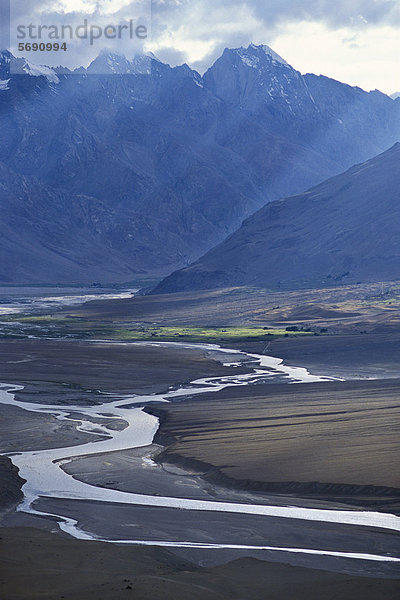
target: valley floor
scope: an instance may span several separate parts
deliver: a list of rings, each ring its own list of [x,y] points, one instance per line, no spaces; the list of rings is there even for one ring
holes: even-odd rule
[[[162,425],[155,440],[168,447],[157,459],[164,464],[171,463],[193,469],[212,481],[248,489],[283,493],[340,503],[348,503],[398,514],[400,510],[400,485],[398,436],[400,423],[399,380],[392,380],[326,382],[305,384],[277,384],[249,386],[244,388],[227,388],[221,391],[166,405],[151,405],[145,409],[160,416]]]
[[[194,600],[271,600],[292,598],[298,600],[319,600],[323,597],[350,600],[361,598],[365,600],[396,600],[399,590],[398,581],[392,580],[350,576],[245,558],[227,564],[209,568],[196,567],[192,563],[179,559],[168,552],[151,549],[118,547],[100,542],[84,542],[58,536],[35,528],[2,528],[0,532],[0,559],[2,566],[0,577],[0,589],[2,600],[62,599],[69,600],[185,600],[189,597]]]
[[[282,334],[257,340],[247,331],[232,340],[203,340],[250,352],[282,357],[287,364],[309,367],[314,374],[342,377],[345,381],[297,384],[266,383],[226,389],[167,404],[150,404],[146,410],[161,417],[161,428],[152,447],[76,459],[64,468],[78,479],[100,487],[156,494],[250,503],[305,506],[351,510],[370,510],[400,514],[399,458],[396,431],[399,424],[400,339],[395,322],[395,310],[383,328],[371,311],[378,310],[387,318],[386,308],[367,308],[362,320],[369,323],[369,333],[360,333],[361,325],[351,317],[334,315],[335,333],[286,337]],[[125,598],[164,600],[190,597],[201,600],[273,600],[326,598],[396,600],[400,590],[396,564],[349,560],[341,574],[337,559],[324,557],[314,561],[317,571],[308,560],[295,560],[285,552],[247,557],[222,549],[204,566],[204,550],[127,547],[91,541],[75,540],[58,532],[56,520],[14,512],[22,482],[4,463],[1,467],[0,596],[6,600],[73,598],[78,600]],[[131,394],[154,394],[202,377],[236,375],[249,372],[250,364],[226,367],[209,350],[134,346],[128,340],[110,342],[76,339],[45,339],[4,339],[0,341],[0,382],[24,385],[16,399],[39,404],[70,405],[104,402],[104,393]],[[189,533],[200,541],[222,536],[235,542],[245,539],[257,544],[263,539],[275,546],[322,547],[395,556],[399,550],[398,536],[392,531],[355,526],[350,536],[345,525],[321,524],[294,519],[271,519],[265,524],[255,516],[221,515],[218,521],[211,514],[160,508],[156,514],[150,507],[134,507],[119,514],[116,504],[104,509],[94,502],[76,506],[63,499],[64,507],[72,517],[78,509],[90,529],[121,520],[120,531],[124,532],[126,523],[136,523],[138,535],[150,538]],[[121,323],[136,331],[139,323],[167,326],[205,327],[210,298],[195,307],[181,298],[163,298],[96,303],[64,311],[65,317],[76,319],[76,329],[85,328],[85,321],[120,329]],[[0,405],[0,453],[10,455],[14,452],[76,445],[97,439],[48,414],[28,413],[16,407]],[[290,326],[324,328],[328,314],[319,306],[318,318],[259,320],[257,326],[283,328]],[[233,317],[228,323],[222,323],[222,307],[214,312],[221,328],[239,325],[241,306],[232,301],[225,314]],[[156,467],[143,468],[143,458],[156,460]],[[123,428],[123,423],[115,420],[112,427]],[[256,324],[245,321],[240,326],[248,328]],[[345,310],[336,302],[335,312]]]

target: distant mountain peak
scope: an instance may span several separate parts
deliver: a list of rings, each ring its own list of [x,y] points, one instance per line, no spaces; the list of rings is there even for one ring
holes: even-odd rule
[[[106,75],[115,74],[121,75],[128,74],[149,74],[150,72],[153,61],[158,63],[160,62],[152,53],[140,54],[136,55],[131,61],[124,55],[104,49],[100,53],[90,64],[86,71],[90,74],[102,74]]]
[[[34,77],[44,76],[50,83],[59,83],[59,79],[57,75],[57,70],[45,65],[35,64],[23,57],[19,58],[15,57],[10,51],[5,50],[0,52],[0,78],[2,81],[2,85],[0,89],[4,90],[8,89],[8,81],[5,85],[5,80],[10,78],[13,74],[22,75],[28,75]]]
[[[288,65],[287,61],[274,51],[270,46],[266,45],[260,45],[250,44],[247,50],[253,50],[258,52],[262,52],[266,55],[271,57],[274,60],[283,64]]]
[[[165,64],[164,63],[158,59],[158,57],[151,51],[149,51],[144,54],[144,56],[145,56],[159,63]]]
[[[265,62],[265,57],[267,57],[275,63],[279,63],[286,66],[289,66],[287,62],[279,55],[267,45],[258,45],[251,43],[247,48],[243,47],[238,48],[233,51],[239,55],[243,63],[250,67],[255,68],[259,67],[261,62]]]
[[[293,196],[354,164],[359,163],[400,140],[400,102],[317,76],[305,76],[276,59],[265,46],[251,45],[247,48],[227,50],[202,77],[185,64],[174,68],[150,56],[102,51],[92,77],[85,67],[72,71],[64,67],[36,66],[34,54],[17,58],[5,53],[0,68],[0,283],[50,283],[131,281],[139,277],[156,279],[186,265],[215,246],[265,203],[278,198]],[[232,278],[252,270],[256,278],[260,263],[272,283],[282,279],[282,272],[297,280],[302,268],[320,261],[319,245],[294,265],[293,239],[306,243],[328,232],[336,254],[325,244],[328,257],[339,260],[347,250],[354,252],[356,243],[340,246],[348,229],[346,214],[357,199],[345,181],[341,187],[349,194],[330,211],[320,199],[312,204],[305,223],[301,206],[291,221],[294,231],[286,231],[287,219],[282,219],[283,238],[275,239],[261,221],[248,237],[255,252],[249,257],[234,249]],[[370,269],[371,258],[385,256],[390,234],[384,237],[375,257],[368,253],[371,240],[387,228],[382,217],[396,225],[397,205],[383,204],[389,201],[389,167],[371,182],[378,189],[377,200],[352,212],[357,228],[367,228],[358,254],[365,253],[364,266]],[[330,262],[320,277],[340,277],[354,270],[351,264],[332,270]],[[352,179],[362,181],[373,169],[359,167]],[[257,254],[268,243],[277,263]],[[306,239],[297,229],[297,216],[308,229]],[[397,155],[389,166],[395,175],[399,172]],[[241,57],[257,62],[258,68],[247,67]],[[393,234],[393,240],[400,240],[400,227]],[[278,268],[284,256],[288,258],[283,269]],[[213,284],[207,271],[205,285]],[[48,80],[59,76],[59,85]],[[400,274],[400,260],[394,264]]]
[[[102,50],[98,56],[91,62],[87,69],[88,73],[120,74],[126,74],[131,72],[132,64],[124,55],[105,50]]]
[[[27,60],[26,59],[23,69],[28,75],[37,77],[42,76],[46,77],[47,80],[52,83],[59,83],[59,79],[56,73],[52,68],[42,65],[38,65],[34,64]]]
[[[122,53],[117,52],[109,50],[110,49],[103,48],[100,52],[96,60],[99,58],[104,58],[104,59],[119,63],[122,62],[127,62],[127,60],[126,56]]]

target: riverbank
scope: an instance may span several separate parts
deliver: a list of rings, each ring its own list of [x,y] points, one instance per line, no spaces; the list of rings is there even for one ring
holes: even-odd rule
[[[397,432],[400,421],[400,407],[398,401],[399,380],[379,380],[375,381],[354,381],[288,385],[260,385],[243,388],[230,388],[173,404],[148,406],[145,410],[160,417],[161,425],[155,441],[166,447],[156,460],[164,465],[173,464],[190,469],[214,483],[242,489],[289,494],[354,505],[398,514],[400,510],[400,492],[398,436]]]
[[[3,566],[0,578],[0,597],[5,600],[33,600],[39,597],[44,599],[87,600],[185,600],[189,597],[194,600],[258,600],[273,599],[319,600],[329,594],[342,600],[353,600],[358,597],[367,600],[396,600],[399,592],[399,581],[366,577],[356,577],[245,558],[212,568],[201,568],[175,556],[165,549],[120,547],[100,542],[82,541],[59,537],[44,531],[30,528],[0,529],[0,561]]]
[[[0,456],[0,518],[3,511],[19,503],[23,498],[23,494],[21,490],[22,486],[26,481],[19,477],[18,469],[14,466],[9,458],[4,456]]]
[[[90,322],[92,328],[99,327],[105,337],[113,329],[127,339],[155,339],[163,342],[174,336],[179,341],[213,342],[228,347],[281,357],[289,365],[302,365],[315,374],[347,379],[400,378],[400,286],[396,283],[389,283],[348,286],[339,288],[290,292],[275,292],[254,288],[233,288],[201,292],[143,296],[115,301],[91,302],[79,307],[72,307],[59,313],[59,327],[68,326],[70,334],[85,327],[85,322]]]
[[[38,597],[50,600],[61,598],[68,600],[119,600],[123,598],[134,598],[138,600],[184,600],[189,596],[196,600],[265,600],[266,594],[279,600],[285,600],[289,597],[298,600],[317,600],[332,591],[344,600],[352,600],[356,597],[361,597],[365,600],[396,600],[400,587],[398,580],[388,579],[389,573],[385,573],[385,578],[355,576],[293,566],[278,562],[268,562],[251,558],[242,558],[232,561],[232,552],[225,551],[225,559],[221,555],[218,562],[228,563],[206,568],[200,567],[169,550],[155,547],[129,547],[94,541],[75,540],[65,535],[30,527],[0,528],[0,596],[6,600],[33,600]],[[2,474],[2,485],[7,488],[16,487],[16,470],[8,468]],[[10,498],[1,505],[10,508]],[[55,522],[47,524],[54,529]],[[17,488],[23,483],[19,479]]]
[[[249,287],[238,287],[207,291],[187,292],[156,295],[139,295],[134,298],[114,301],[91,302],[79,307],[71,307],[61,312],[59,316],[79,318],[96,321],[131,322],[144,322],[164,326],[189,327],[277,327],[295,326],[301,329],[311,328],[315,333],[327,328],[329,334],[346,333],[350,334],[365,333],[390,333],[399,329],[400,291],[399,281],[328,288],[281,292]]]
[[[394,576],[396,564],[355,559],[349,556],[355,552],[393,556],[397,550],[393,533],[358,525],[335,524],[318,521],[310,523],[300,518],[285,518],[246,514],[246,507],[231,513],[218,513],[215,501],[246,502],[250,504],[274,504],[273,498],[250,497],[250,491],[226,489],[222,496],[216,497],[215,486],[206,485],[201,489],[212,501],[214,508],[180,510],[163,497],[157,506],[157,496],[163,493],[173,496],[175,484],[167,477],[164,489],[145,490],[148,483],[142,481],[143,489],[135,489],[135,478],[123,478],[131,467],[130,456],[120,456],[113,465],[120,464],[120,473],[112,467],[93,482],[93,473],[98,473],[98,466],[114,461],[114,452],[86,458],[79,449],[78,469],[73,462],[66,466],[78,479],[99,486],[91,501],[84,498],[85,493],[82,487],[81,499],[59,498],[36,500],[35,508],[54,515],[61,514],[76,520],[88,531],[106,535],[113,539],[166,540],[190,540],[196,543],[220,541],[238,546],[245,539],[258,546],[268,545],[293,549],[293,553],[253,549],[233,550],[228,548],[215,550],[178,548],[172,552],[174,562],[178,557],[201,563],[211,557],[219,564],[245,554],[270,561],[272,579],[279,560],[294,563],[299,569],[305,566],[351,573],[351,582],[361,575],[390,578]],[[150,345],[100,342],[42,340],[15,340],[0,354],[7,381],[25,383],[25,389],[17,393],[17,400],[50,406],[49,413],[70,406],[77,419],[94,416],[97,405],[101,405],[94,422],[111,427],[111,415],[106,416],[116,398],[103,393],[127,394],[128,398],[119,403],[129,411],[129,400],[145,400],[141,395],[167,391],[170,386],[178,387],[187,381],[207,376],[202,385],[209,386],[209,377],[233,376],[241,384],[240,375],[249,372],[250,363],[235,367],[240,356],[233,353],[219,353],[209,348]],[[51,415],[32,413],[19,428],[12,425],[13,418],[20,420],[23,409],[13,406],[3,431],[6,437],[8,428],[13,432],[5,451],[32,450],[56,447],[70,447],[99,439],[75,428],[76,424],[55,419]],[[271,383],[264,385],[259,383],[250,387],[227,388],[225,401],[220,395],[224,390],[211,395],[214,407],[224,406],[229,414],[229,405],[224,405],[234,390],[239,400],[241,419],[247,420],[249,390],[253,392],[270,388],[282,399],[289,390],[310,389],[323,384],[281,385]],[[111,494],[106,502],[99,502],[104,493],[98,488],[121,489],[120,481],[133,492],[152,493],[156,499],[154,506],[145,506],[144,500],[125,507],[118,506],[118,496]],[[6,520],[11,530],[18,531],[12,526],[19,524],[44,526],[56,530],[55,519],[28,515],[24,524],[22,512]],[[239,590],[241,584],[248,586],[243,593],[248,599],[263,598],[250,580],[254,562],[244,568],[243,581],[236,576],[234,565],[230,572]],[[315,548],[348,553],[346,557],[308,556],[299,547],[306,550]],[[190,493],[185,494],[188,485],[194,489],[186,469],[177,473],[175,481],[181,481],[181,499],[190,498]],[[209,587],[211,567],[204,574],[200,598],[214,598],[217,591]],[[181,582],[173,576],[174,598],[179,597]],[[342,500],[330,497],[331,508],[343,508]],[[197,403],[197,399],[169,405],[179,407]],[[68,571],[75,558],[66,555],[67,564],[63,572]],[[289,370],[285,368],[276,380],[286,380]],[[116,419],[114,431],[123,430],[123,423]],[[311,506],[325,503],[326,499],[312,499]],[[108,598],[125,590],[111,588]],[[53,455],[67,457],[74,453],[65,451]],[[285,506],[289,503],[281,497],[275,504]],[[243,452],[244,444],[236,446],[236,454]],[[283,598],[287,597],[288,589],[279,588]],[[142,459],[139,454],[136,467],[139,472]],[[292,581],[291,568],[286,566],[288,578]],[[318,578],[312,581],[319,594]],[[102,598],[98,589],[91,597]],[[197,571],[193,564],[184,570]],[[215,418],[210,406],[210,419]],[[86,468],[87,478],[81,476]],[[179,394],[170,399],[179,400]],[[381,405],[382,413],[388,407]],[[199,427],[200,436],[205,432]],[[197,472],[193,479],[200,479]],[[280,361],[272,361],[276,367]]]
[[[123,342],[39,339],[18,339],[8,340],[0,339],[0,382],[20,383],[26,386],[22,392],[26,401],[35,401],[35,394],[38,402],[46,403],[46,397],[51,397],[51,403],[67,404],[76,402],[78,393],[87,399],[89,393],[99,391],[124,394],[158,393],[192,380],[207,376],[221,376],[250,372],[247,367],[227,367],[207,349],[193,347],[188,349],[183,346],[169,346],[168,351],[156,345],[140,345]],[[225,361],[229,362],[229,354]]]

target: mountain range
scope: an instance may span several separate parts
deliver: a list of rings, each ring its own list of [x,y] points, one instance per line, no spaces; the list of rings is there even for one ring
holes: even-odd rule
[[[159,278],[190,264],[235,231],[245,219],[266,204],[283,197],[299,193],[353,165],[382,152],[400,139],[400,102],[377,91],[369,92],[321,76],[300,74],[268,47],[251,45],[247,48],[228,49],[203,76],[185,65],[173,68],[150,56],[131,59],[103,52],[89,67],[71,70],[39,66],[3,51],[0,56],[0,283],[118,282]]]
[[[400,279],[400,142],[393,147],[376,157],[332,178],[302,194],[270,203],[245,221],[241,227],[225,241],[192,265],[171,275],[158,285],[154,293],[160,293],[239,286],[253,286],[276,290],[285,289],[314,288]]]

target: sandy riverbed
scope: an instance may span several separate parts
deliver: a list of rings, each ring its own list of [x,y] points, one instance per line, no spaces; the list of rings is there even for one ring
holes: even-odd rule
[[[13,359],[8,363],[8,354],[3,353],[3,361],[10,365],[9,381],[27,381],[30,372],[34,374],[33,380],[28,388],[20,394],[20,399],[36,402],[48,401],[59,393],[58,400],[59,404],[75,404],[77,399],[82,402],[88,399],[94,404],[100,401],[96,391],[100,386],[95,384],[100,381],[104,391],[115,391],[111,386],[116,373],[111,370],[115,367],[117,371],[116,387],[121,392],[132,391],[132,385],[138,386],[133,390],[140,392],[167,388],[168,384],[177,383],[177,373],[181,382],[193,378],[193,372],[196,378],[205,375],[225,375],[230,371],[219,362],[211,360],[204,351],[196,352],[170,348],[166,355],[161,348],[154,347],[149,349],[149,354],[140,352],[146,356],[141,359],[133,351],[134,346],[118,345],[112,346],[110,354],[101,343],[97,354],[92,354],[92,345],[85,343],[71,343],[49,342],[39,341],[30,341],[29,349],[34,351],[34,360],[19,362],[15,360],[16,356],[27,358],[27,350],[22,341],[14,346]],[[121,521],[121,533],[126,532],[126,522],[131,523],[141,535],[141,539],[154,539],[157,534],[169,540],[172,535],[192,531],[200,542],[229,531],[229,541],[233,543],[242,540],[244,536],[260,536],[259,541],[267,539],[269,543],[292,545],[293,536],[302,542],[303,547],[317,543],[326,542],[329,548],[338,548],[375,552],[376,550],[392,553],[396,551],[396,544],[394,536],[379,532],[372,538],[362,527],[354,529],[354,535],[349,538],[341,526],[333,525],[311,524],[307,525],[307,535],[304,536],[304,522],[297,523],[292,519],[284,523],[278,519],[269,525],[264,521],[263,527],[259,518],[255,516],[218,515],[222,518],[213,521],[207,513],[193,515],[190,510],[184,511],[185,517],[181,511],[171,508],[157,508],[157,515],[154,509],[143,506],[127,507],[122,513],[117,506],[110,503],[106,506],[100,506],[92,502],[79,501],[81,504],[64,499],[38,500],[38,508],[50,509],[51,502],[56,515],[61,501],[63,514],[68,513],[72,518],[76,511],[85,516],[85,524],[90,528],[99,526],[103,528],[105,523],[114,524],[118,528]],[[281,594],[278,598],[286,598],[288,593],[302,580],[304,590],[308,589],[301,568],[293,571],[291,567],[264,563],[263,575],[258,579],[255,586],[251,579],[251,574],[257,574],[258,561],[247,561],[243,558],[236,566],[218,567],[203,572],[186,565],[183,570],[200,573],[197,583],[191,580],[190,586],[195,590],[197,585],[200,585],[198,598],[240,598],[244,596],[252,599],[263,598],[261,589],[258,585],[259,581],[264,581],[264,586],[269,585],[272,593]],[[62,423],[53,421],[50,415],[39,415],[45,419],[36,423],[34,436],[28,420],[8,442],[15,451],[17,438],[28,448],[35,449],[35,438],[38,449],[43,441],[50,447],[54,444],[59,433],[66,446],[83,442],[87,435],[72,428],[62,429]],[[186,597],[182,594],[188,592],[184,582],[180,580],[180,569],[177,565],[176,555],[182,555],[200,563],[202,550],[182,550],[175,552],[175,559],[171,553],[163,554],[164,550],[158,549],[155,557],[163,556],[162,561],[166,560],[167,567],[163,566],[168,574],[160,588],[155,585],[154,576],[155,562],[151,568],[151,584],[153,588],[147,588],[148,581],[144,582],[142,589],[138,583],[135,598],[157,598],[157,593],[164,592],[163,598],[168,598],[169,589],[166,579],[171,579],[171,598]],[[354,598],[354,590],[364,590],[364,579],[357,579],[354,569],[361,574],[372,574],[361,560],[358,566],[349,567],[353,574],[350,579],[340,580],[321,571],[314,579],[312,570],[305,571],[314,585],[314,591],[310,590],[306,597],[311,598],[323,589],[322,585],[337,584],[344,599],[348,592],[348,598]],[[54,572],[61,568],[61,580],[65,582],[62,595],[76,598],[76,588],[69,590],[64,578],[74,564],[73,552],[84,555],[90,542],[74,542],[75,546],[70,545],[69,550],[65,548],[66,541],[55,542],[54,550],[66,557],[66,565],[53,567]],[[18,555],[18,544],[21,544],[20,530],[11,528],[10,535],[16,536],[8,543],[8,548],[13,548],[11,563],[8,558],[6,585],[11,586],[11,579],[19,581],[17,577],[18,569],[23,569],[23,553]],[[79,590],[81,598],[102,598],[99,581],[93,582],[93,570],[89,573],[87,581],[84,574]],[[388,599],[395,598],[395,588],[389,584],[374,581],[371,589],[375,595],[370,598],[378,598],[383,589]],[[110,586],[110,579],[102,582],[108,595],[103,597],[112,598],[126,597],[120,594],[130,592],[128,585],[120,588],[113,583],[114,587]],[[249,403],[248,388],[241,388],[237,391],[238,409],[240,403],[241,419],[246,421],[247,417],[243,419],[243,413],[247,413]],[[220,573],[229,573],[229,578],[235,574],[235,586],[238,592],[233,592],[231,587],[220,587]],[[105,577],[111,577],[110,573],[120,574],[112,557],[114,552],[119,556],[116,550],[107,550],[102,546],[102,551],[110,552],[106,559],[110,566],[110,571],[105,571]],[[214,407],[224,405],[225,409],[229,406],[225,404],[230,395],[229,389],[223,397],[224,392],[219,392],[214,400]],[[384,564],[379,568],[374,566],[376,576],[393,577],[393,569]],[[316,565],[322,569],[336,570],[334,557],[327,562],[323,559],[317,561]],[[28,570],[26,577],[32,577],[29,589],[40,589],[41,583],[34,573]],[[251,460],[251,451],[256,456],[256,448],[250,444],[250,451],[244,454],[249,472],[255,468]],[[235,559],[238,555],[231,551],[222,551],[224,556],[215,554],[219,562]],[[6,588],[6,592],[18,594],[6,596],[7,600],[29,598],[29,596],[21,596],[21,591]],[[270,556],[264,553],[264,559],[284,562],[288,559],[286,554]],[[133,480],[126,476],[124,481],[122,474],[116,478],[123,481],[118,485],[127,486],[133,485]],[[79,367],[80,363],[75,363],[75,357],[84,361],[86,355],[89,359],[87,371],[82,364],[82,373]],[[155,367],[155,386],[150,384],[150,369],[152,360]],[[103,474],[103,480],[95,481],[96,485],[106,485],[110,472]],[[243,454],[244,445],[240,445],[237,437],[236,456]],[[204,401],[192,401],[194,417],[197,413],[193,406],[204,407]],[[187,473],[177,477],[184,488],[187,483]],[[203,484],[202,493],[211,495],[216,492]],[[286,402],[285,391],[286,386],[282,386],[278,396]],[[210,407],[208,428],[215,418],[215,414]],[[42,550],[46,552],[47,542],[41,541],[42,546],[37,551],[40,557]],[[24,524],[15,520],[9,514],[7,524]],[[163,423],[163,432],[173,438],[177,432],[171,434]],[[25,536],[31,535],[33,545],[39,540],[25,530]],[[179,410],[185,406],[187,402],[170,407]],[[243,571],[243,579],[235,573],[239,566]],[[166,477],[165,486],[174,486],[171,479]],[[131,552],[140,550],[124,548],[125,557]],[[107,462],[113,459],[113,455],[105,456],[101,460]],[[54,590],[58,590],[57,585],[52,583],[53,596],[47,596],[54,598]],[[201,436],[206,431],[202,425],[199,429]],[[136,579],[142,577],[143,571],[134,575]],[[39,521],[32,518],[31,524],[39,525]],[[235,375],[239,373],[238,368],[231,368]],[[381,406],[383,412],[389,408],[386,404]],[[149,589],[153,589],[151,597],[139,594],[150,594]],[[213,438],[219,438],[214,432],[208,442]],[[231,490],[227,490],[227,496],[235,493]],[[133,575],[124,577],[130,582]],[[142,486],[148,485],[145,481],[141,481]],[[262,392],[262,386],[255,386]],[[4,436],[8,428],[3,428]],[[50,526],[56,528],[55,521]],[[250,475],[246,475],[245,479],[250,479]],[[181,585],[184,592],[180,593]],[[294,389],[299,386],[289,386]],[[369,584],[373,579],[367,579]],[[322,572],[327,578],[323,579]],[[363,598],[369,597],[364,593]],[[267,386],[272,390],[274,386]],[[269,579],[262,579],[268,575]],[[31,367],[38,366],[37,370]],[[41,572],[39,566],[37,573]],[[123,372],[117,370],[123,368]],[[204,414],[202,418],[204,426]],[[235,593],[243,594],[235,596]],[[90,441],[94,441],[92,436]]]

